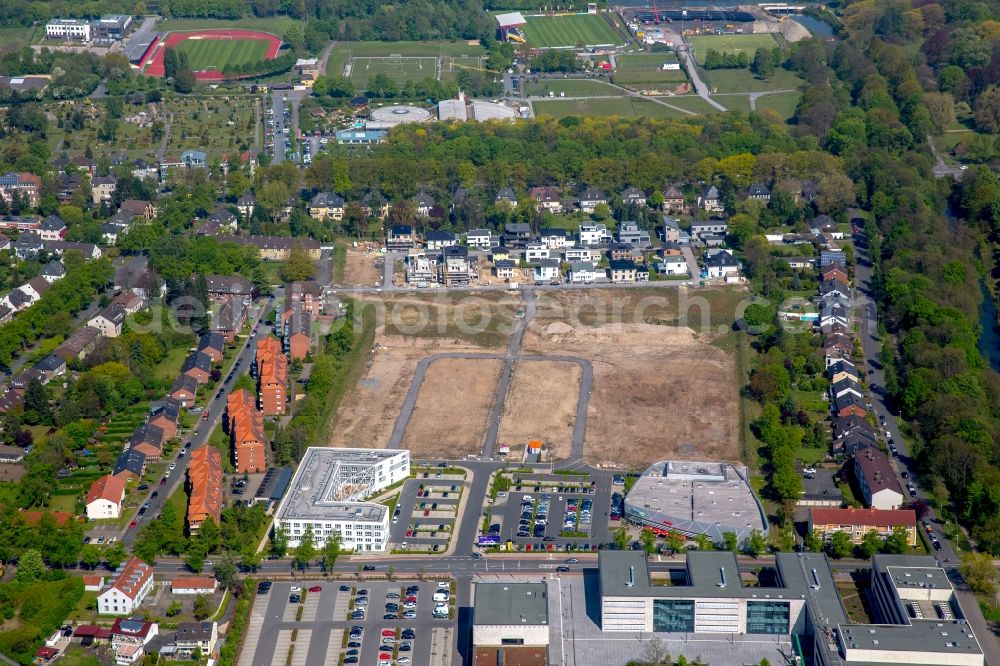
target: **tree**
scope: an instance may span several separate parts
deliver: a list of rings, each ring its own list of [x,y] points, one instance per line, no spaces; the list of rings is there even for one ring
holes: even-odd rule
[[[975,103],[975,120],[977,128],[981,131],[992,133],[1000,132],[1000,87],[994,86],[990,86],[987,90],[980,94]]]
[[[656,536],[650,529],[643,529],[640,535],[640,541],[645,552],[648,556],[656,551]]]
[[[193,613],[196,620],[200,621],[206,619],[212,613],[211,600],[207,595],[200,594],[195,597],[193,608]]]
[[[114,544],[109,548],[104,551],[104,558],[107,564],[110,569],[116,569],[125,561],[127,554],[122,543],[119,541]]]
[[[828,545],[828,550],[832,557],[839,559],[849,557],[853,552],[854,546],[850,536],[845,532],[838,530],[831,535]]]
[[[708,535],[703,533],[699,533],[696,537],[695,541],[696,541],[697,550],[702,551],[708,551],[713,549],[713,545]]]
[[[305,249],[301,247],[294,247],[289,253],[288,259],[281,265],[280,272],[282,279],[286,282],[302,281],[311,279],[315,272],[315,264]]]
[[[666,538],[666,546],[672,554],[682,551],[685,547],[686,539],[682,534],[675,532],[670,532]]]
[[[739,547],[739,541],[735,532],[728,531],[723,533],[722,549],[732,552],[736,552]]]
[[[90,569],[94,569],[100,564],[101,558],[101,554],[97,547],[92,544],[86,544],[81,551],[81,563],[86,567]]]
[[[959,554],[961,562],[959,566],[959,571],[966,583],[973,592],[992,598],[995,593],[998,577],[998,573],[992,563],[990,555],[985,553],[963,552]]]
[[[864,536],[861,543],[858,547],[858,551],[864,558],[869,559],[875,554],[879,552],[884,544],[883,540],[876,531],[870,529]]]
[[[316,548],[314,540],[314,532],[311,524],[307,524],[300,539],[299,545],[295,550],[293,558],[294,565],[301,570],[307,568],[316,555]]]
[[[893,527],[893,532],[885,540],[885,548],[888,553],[901,554],[909,550],[908,534],[906,528],[901,526]]]
[[[755,558],[767,551],[768,546],[767,541],[762,532],[755,529],[753,529],[747,543],[747,552],[755,557]]]
[[[751,68],[754,73],[762,79],[767,79],[774,69],[773,51],[768,48],[758,48],[755,53]]]
[[[41,554],[37,549],[31,548],[24,551],[21,555],[18,561],[16,579],[22,582],[30,582],[38,580],[42,575],[45,569]]]
[[[270,543],[270,555],[274,558],[284,558],[288,549],[288,536],[283,526],[280,524],[274,527]]]
[[[815,533],[810,531],[805,537],[804,541],[804,545],[807,550],[811,552],[820,552],[823,548],[823,541]]]
[[[332,572],[340,552],[342,541],[341,535],[339,531],[334,531],[332,535],[328,536],[322,550],[322,555],[323,567],[326,572]]]
[[[214,564],[213,569],[214,576],[222,588],[227,589],[232,589],[236,583],[238,570],[232,553],[226,551],[220,561]]]
[[[619,527],[612,531],[612,537],[615,545],[618,550],[623,550],[627,549],[631,540],[628,529],[625,525],[620,525]]]
[[[203,569],[205,565],[205,553],[198,547],[193,544],[185,558],[185,564],[195,573],[200,573]]]
[[[26,389],[24,398],[25,420],[30,424],[46,423],[51,422],[51,411],[47,389],[37,377],[31,380]]]

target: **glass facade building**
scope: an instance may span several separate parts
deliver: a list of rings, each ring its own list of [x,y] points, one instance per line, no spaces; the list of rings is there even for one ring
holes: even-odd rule
[[[675,633],[694,632],[695,602],[691,600],[681,600],[653,599],[653,631]]]
[[[746,617],[746,633],[751,634],[789,634],[789,624],[790,610],[788,602],[780,601],[770,601],[748,600],[747,604]]]

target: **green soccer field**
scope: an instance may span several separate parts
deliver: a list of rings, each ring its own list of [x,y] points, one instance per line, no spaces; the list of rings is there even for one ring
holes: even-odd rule
[[[202,39],[186,39],[177,45],[177,49],[187,54],[191,68],[196,71],[201,70],[222,70],[227,64],[240,64],[259,61],[265,58],[268,48],[268,42],[260,39],[236,40]]]
[[[674,70],[663,70],[662,65],[666,63],[678,63],[676,56],[672,53],[650,53],[646,54],[628,54],[620,56],[616,59],[617,68],[613,76],[615,83],[634,85],[668,83],[679,83],[687,80],[687,76],[682,69]]]
[[[525,37],[529,44],[539,48],[574,47],[581,44],[585,46],[608,45],[621,45],[625,40],[608,22],[605,18],[599,15],[582,14],[546,17],[526,17],[527,22],[523,29]]]
[[[721,53],[728,53],[737,54],[745,51],[752,58],[758,48],[773,48],[779,45],[771,33],[760,33],[758,34],[719,35],[705,35],[688,37],[687,40],[694,49],[699,62],[703,60],[708,50],[712,49]]]
[[[385,74],[397,84],[404,84],[408,82],[417,82],[427,78],[436,78],[437,74],[438,61],[437,57],[355,57],[351,71],[350,80],[357,86],[364,87],[370,79],[379,74]]]

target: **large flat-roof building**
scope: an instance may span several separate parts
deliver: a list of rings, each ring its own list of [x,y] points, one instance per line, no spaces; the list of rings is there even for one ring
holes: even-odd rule
[[[409,477],[410,458],[408,450],[384,450],[349,448],[310,447],[306,452],[292,481],[290,490],[281,502],[275,516],[275,526],[281,525],[288,536],[290,546],[297,547],[307,526],[312,525],[315,543],[320,548],[334,532],[340,532],[343,548],[359,551],[384,551],[389,541],[389,509],[385,505],[364,501],[380,490]]]
[[[780,642],[789,642],[800,662],[823,666],[873,666],[877,664],[983,666],[984,654],[965,617],[946,572],[930,556],[876,555],[872,561],[872,624],[851,623],[841,600],[826,557],[818,553],[776,553],[774,587],[743,586],[734,553],[689,551],[683,583],[659,581],[650,577],[645,554],[632,551],[600,551],[599,562],[601,629],[610,632],[648,632],[662,634],[703,634],[701,640],[719,639],[737,645],[741,640],[760,641],[765,634]]]
[[[518,658],[522,652],[537,653],[544,660],[538,663],[548,663],[544,659],[549,639],[547,583],[513,583],[509,582],[481,583],[475,584],[473,620],[474,666],[488,664],[492,666],[509,661],[519,664]]]
[[[92,23],[92,33],[94,40],[98,42],[109,43],[123,39],[129,32],[132,28],[133,20],[132,16],[128,15],[112,14],[107,14]]]
[[[91,23],[83,19],[52,19],[45,26],[45,36],[49,39],[61,39],[85,41],[91,41]]]
[[[716,543],[724,542],[724,532],[734,532],[741,543],[755,530],[765,534],[769,529],[764,511],[748,482],[747,467],[721,462],[667,461],[656,462],[645,470],[625,498],[625,516],[630,522],[647,527],[658,533],[675,531],[688,535],[706,534]]]

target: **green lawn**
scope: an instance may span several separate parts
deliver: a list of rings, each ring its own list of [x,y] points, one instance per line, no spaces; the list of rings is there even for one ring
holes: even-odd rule
[[[101,662],[93,651],[77,646],[73,646],[67,650],[65,654],[59,659],[58,663],[62,666],[100,666]]]
[[[687,74],[682,70],[663,70],[662,65],[669,63],[677,63],[677,59],[674,53],[647,53],[645,54],[630,54],[619,56],[616,60],[617,68],[613,76],[614,83],[633,85],[668,83],[681,83],[687,80]]]
[[[664,102],[677,107],[700,114],[719,113],[718,109],[707,102],[698,95],[684,95],[680,96],[661,97]],[[724,107],[726,104],[720,100]]]
[[[233,40],[213,39],[187,39],[177,45],[178,50],[187,54],[192,70],[221,70],[226,66],[231,64],[236,65],[259,61],[265,58],[269,46],[268,42],[262,39],[237,39]]]
[[[163,381],[173,381],[180,373],[181,366],[189,353],[187,348],[176,348],[169,351],[164,359],[154,368],[154,373],[157,378]]]
[[[546,17],[526,17],[527,22],[523,29],[525,37],[529,44],[540,48],[573,47],[581,44],[586,46],[607,45],[619,45],[625,42],[624,37],[614,29],[604,16],[587,14],[570,15]]]
[[[264,18],[248,17],[235,20],[207,19],[170,19],[157,22],[157,31],[161,32],[176,31],[190,31],[221,28],[258,30],[281,36],[292,26],[302,26],[302,22],[286,17],[276,17]]]
[[[756,101],[756,107],[757,111],[771,110],[777,113],[786,121],[793,116],[801,95],[799,92],[788,92],[784,93],[777,93],[760,97]]]
[[[354,58],[350,79],[359,88],[366,86],[369,80],[379,74],[385,74],[399,85],[408,82],[416,82],[429,77],[436,78],[438,61],[437,57],[421,56],[406,56],[398,58],[383,56],[365,56]]]
[[[378,57],[386,57],[394,55],[417,57],[462,58],[456,62],[467,65],[472,64],[472,58],[479,58],[485,56],[485,50],[478,41],[469,42],[457,40],[455,41],[440,41],[418,42],[413,41],[387,42],[340,42],[332,51],[327,66],[327,75],[338,76],[343,75],[344,67],[349,58]]]
[[[26,45],[30,42],[34,28],[29,27],[11,26],[0,27],[0,54],[15,50]],[[44,26],[40,32],[44,35]]]
[[[804,84],[803,80],[790,71],[783,69],[776,69],[766,81],[760,79],[752,75],[748,69],[724,69],[707,71],[699,68],[699,74],[713,92],[722,93],[761,92],[779,90],[792,90],[797,89]]]
[[[707,51],[711,49],[723,53],[737,54],[741,52],[746,52],[752,57],[758,48],[773,48],[779,44],[770,33],[762,33],[758,34],[718,35],[704,35],[688,37],[687,40],[699,61],[703,60]]]
[[[221,423],[214,428],[208,443],[220,451],[222,459],[222,468],[225,473],[230,474],[234,472],[230,451],[230,440],[223,430]]]
[[[713,97],[716,101],[726,107],[727,110],[736,111],[743,113],[749,113],[750,109],[749,96],[741,94],[733,94],[729,95],[717,95]]]
[[[675,118],[688,117],[686,114],[646,99],[620,97],[622,98],[595,98],[587,100],[552,100],[538,101],[533,103],[536,115],[540,116],[545,115],[557,118],[568,116],[615,116],[630,117]]]
[[[592,96],[597,97],[606,96],[619,97],[622,93],[621,89],[615,87],[605,82],[591,79],[542,79],[536,82],[532,81],[526,84],[526,92],[530,95],[548,95],[549,92],[553,92],[557,95],[564,92],[566,96]]]

